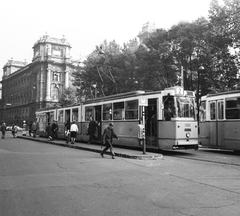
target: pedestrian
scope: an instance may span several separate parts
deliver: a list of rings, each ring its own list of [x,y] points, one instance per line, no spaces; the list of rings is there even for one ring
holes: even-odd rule
[[[35,120],[32,124],[32,128],[31,129],[33,134],[33,138],[35,138],[37,133],[38,127],[38,125],[36,121]]]
[[[6,127],[6,125],[4,121],[2,125],[1,125],[2,139],[5,139]]]
[[[75,121],[73,121],[70,128],[71,143],[72,144],[74,144],[77,136],[78,128],[78,127]]]
[[[67,122],[65,124],[65,130],[66,144],[68,144],[70,140],[70,126],[71,128],[70,122],[68,119]]]
[[[100,154],[103,158],[104,156],[104,155],[109,148],[110,150],[110,152],[112,156],[112,159],[115,159],[115,155],[113,151],[112,140],[114,138],[118,139],[119,140],[118,136],[115,133],[113,129],[113,123],[111,122],[108,127],[104,130],[103,137],[103,144],[107,145],[106,146]]]
[[[12,132],[13,138],[16,138],[17,136],[18,128],[17,130],[17,125],[15,123],[12,127]]]
[[[56,140],[54,139],[58,140],[58,126],[57,121],[53,121],[52,128],[51,126],[52,132],[52,140]]]
[[[30,137],[32,133],[32,122],[30,122],[28,126],[29,134]]]
[[[51,126],[49,122],[48,123],[46,127],[46,135],[48,139],[48,140],[52,140],[51,133]]]
[[[88,128],[89,140],[88,144],[92,143],[93,140],[96,139],[96,136],[94,135],[98,126],[98,123],[92,118],[94,117],[90,117],[90,120]]]

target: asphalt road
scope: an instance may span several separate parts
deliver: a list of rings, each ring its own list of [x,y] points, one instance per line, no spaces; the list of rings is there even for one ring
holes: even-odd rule
[[[109,157],[103,158],[97,153],[85,151],[16,138],[8,137],[0,140],[0,216],[16,216],[48,215],[69,216],[121,216],[125,215],[132,216],[157,216],[161,215],[176,216],[188,215],[201,216],[206,215],[213,216],[217,215],[224,216],[229,215],[238,216],[240,212],[240,171],[239,167],[227,164],[211,163],[207,161],[193,160],[177,157],[167,156],[160,160],[139,160],[120,158],[113,160]]]

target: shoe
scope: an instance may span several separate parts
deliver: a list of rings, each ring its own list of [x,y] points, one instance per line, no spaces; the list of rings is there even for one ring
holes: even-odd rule
[[[114,155],[113,157],[112,155],[112,159],[115,159]]]
[[[104,157],[103,153],[100,153],[100,154],[104,159]]]

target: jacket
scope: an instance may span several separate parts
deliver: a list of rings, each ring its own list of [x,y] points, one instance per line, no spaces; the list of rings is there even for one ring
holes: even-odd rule
[[[70,128],[70,131],[73,132],[78,132],[78,128],[77,124],[73,123]]]
[[[103,144],[105,144],[107,142],[112,142],[113,137],[114,138],[118,139],[118,137],[113,130],[114,129],[112,129],[109,127],[108,127],[104,130],[103,137]]]
[[[2,132],[5,132],[6,130],[6,125],[4,124],[2,124],[1,129]]]

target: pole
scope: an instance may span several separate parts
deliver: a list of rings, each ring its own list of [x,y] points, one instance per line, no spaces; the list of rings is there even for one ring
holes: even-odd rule
[[[146,154],[146,144],[145,129],[145,108],[146,107],[142,106],[142,115],[143,121],[142,119],[143,129],[143,154]]]
[[[183,70],[183,66],[181,66],[181,87],[184,88],[184,79]]]

